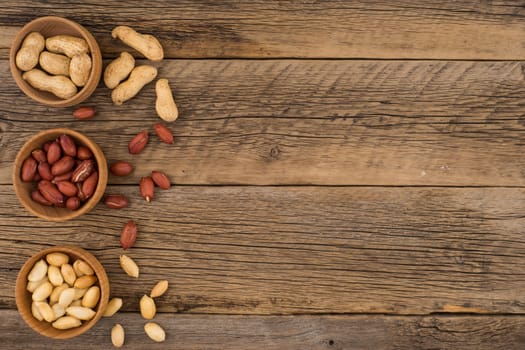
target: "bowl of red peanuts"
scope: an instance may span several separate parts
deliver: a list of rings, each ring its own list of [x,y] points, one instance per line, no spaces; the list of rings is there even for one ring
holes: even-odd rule
[[[33,136],[22,146],[15,159],[12,175],[13,185],[17,196],[24,207],[33,214],[41,218],[51,221],[66,221],[80,216],[92,210],[102,198],[107,184],[108,172],[105,156],[99,146],[92,140],[86,136],[74,130],[62,128],[43,131]]]

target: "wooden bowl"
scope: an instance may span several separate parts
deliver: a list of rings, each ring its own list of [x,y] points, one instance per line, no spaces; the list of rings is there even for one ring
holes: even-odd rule
[[[64,128],[45,130],[30,138],[21,148],[16,157],[13,168],[12,177],[13,185],[16,193],[22,205],[29,211],[37,216],[50,221],[66,221],[80,216],[88,212],[94,208],[103,196],[106,188],[108,177],[108,170],[105,156],[102,151],[96,143],[86,136],[78,132]],[[97,164],[99,176],[96,190],[90,199],[83,203],[81,207],[74,211],[65,208],[61,208],[42,205],[32,200],[31,193],[36,187],[36,183],[32,182],[23,182],[20,177],[20,172],[22,164],[27,157],[29,157],[34,149],[41,148],[45,142],[54,140],[62,134],[68,135],[74,139],[78,145],[85,146],[91,150]]]
[[[92,254],[81,248],[73,246],[56,246],[44,250],[37,253],[27,260],[19,272],[16,282],[15,295],[17,308],[24,321],[35,331],[45,336],[56,339],[65,339],[77,336],[89,330],[102,316],[107,306],[110,293],[110,286],[108,277],[102,265]],[[96,314],[90,321],[83,321],[82,325],[78,327],[65,330],[54,329],[50,323],[43,321],[39,321],[33,317],[31,310],[32,298],[31,293],[26,290],[27,282],[27,277],[36,262],[43,258],[48,254],[54,252],[62,252],[69,256],[71,262],[77,259],[82,259],[93,269],[98,279],[98,284],[100,288],[100,298],[95,310]]]
[[[26,24],[17,34],[11,46],[10,55],[10,70],[15,81],[21,90],[28,96],[36,101],[49,106],[58,107],[67,107],[76,105],[87,99],[94,91],[98,85],[101,75],[103,62],[100,49],[94,37],[81,25],[65,18],[52,16],[38,18]],[[85,86],[80,89],[77,94],[68,99],[62,99],[48,92],[42,91],[34,88],[25,81],[22,77],[23,72],[16,67],[15,58],[17,53],[25,37],[30,33],[35,31],[40,33],[46,38],[56,35],[69,35],[82,38],[88,43],[90,50],[92,61],[92,68],[91,73]]]

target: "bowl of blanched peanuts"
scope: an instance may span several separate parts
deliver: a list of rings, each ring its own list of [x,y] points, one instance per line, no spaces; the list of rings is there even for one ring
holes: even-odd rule
[[[15,297],[18,310],[23,319],[33,330],[47,337],[58,339],[65,339],[75,337],[87,331],[102,317],[108,304],[110,289],[108,277],[102,265],[92,254],[81,248],[74,246],[56,246],[38,252],[28,259],[19,272],[16,283]]]

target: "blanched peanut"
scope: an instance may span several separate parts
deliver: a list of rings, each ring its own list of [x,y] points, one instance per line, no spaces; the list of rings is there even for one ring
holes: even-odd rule
[[[111,338],[113,346],[119,348],[123,346],[125,339],[125,335],[124,328],[119,324],[115,324],[111,331]]]
[[[103,315],[105,317],[110,317],[114,315],[122,306],[123,302],[121,298],[112,298],[109,302]]]
[[[47,270],[48,266],[44,260],[39,260],[33,267],[29,273],[27,279],[31,282],[36,282],[42,280],[47,274]]]
[[[38,302],[35,302],[37,308],[44,320],[48,322],[51,322],[55,320],[55,315],[50,305],[45,302],[41,301],[36,301]]]
[[[33,301],[31,307],[32,314],[37,320],[42,321],[43,319],[43,317],[38,308],[37,302]]]
[[[57,319],[65,315],[66,311],[66,308],[62,305],[57,303],[52,306],[52,311],[53,309],[55,319]]]
[[[55,252],[46,255],[46,261],[51,265],[59,267],[64,264],[68,264],[69,259],[68,255],[59,252]]]
[[[64,307],[68,307],[72,302],[74,300],[75,294],[75,289],[73,288],[67,288],[60,294],[58,303],[64,306]]]
[[[84,307],[80,306],[71,306],[66,309],[66,313],[68,316],[72,316],[80,320],[89,320],[93,318],[95,316],[96,312],[89,308]]]
[[[61,273],[63,277],[65,282],[70,286],[73,286],[75,281],[77,277],[72,266],[68,264],[65,264],[61,266]]]
[[[83,297],[81,302],[82,306],[90,308],[94,308],[97,304],[99,300],[100,296],[100,288],[97,286],[91,286],[87,291]]]
[[[48,278],[50,282],[53,286],[60,286],[64,282],[63,277],[61,273],[59,268],[57,266],[51,265],[48,269]]]
[[[126,255],[121,255],[120,258],[120,265],[123,270],[131,277],[138,278],[139,276],[139,268],[137,264],[129,257]]]
[[[151,322],[149,322],[145,324],[144,329],[149,338],[157,342],[163,342],[165,339],[165,331],[157,323]]]
[[[63,330],[77,327],[81,325],[81,321],[78,319],[74,317],[70,316],[63,316],[51,324],[54,328]]]
[[[44,282],[43,284],[36,288],[32,295],[32,300],[35,301],[42,301],[48,298],[51,294],[53,290],[53,285],[49,282]]]
[[[34,292],[35,289],[42,284],[49,281],[47,277],[44,277],[44,278],[38,281],[30,281],[28,282],[26,287],[27,291],[32,292],[30,293]]]
[[[88,288],[92,286],[97,281],[97,277],[93,275],[86,275],[81,277],[80,277],[75,281],[74,286],[75,288],[82,289]]]
[[[64,55],[52,53],[47,51],[44,51],[40,53],[39,61],[40,67],[48,73],[54,75],[62,75],[69,76],[70,58]]]
[[[25,80],[33,87],[40,90],[49,92],[60,98],[65,99],[73,97],[77,92],[77,88],[70,79],[64,76],[51,76],[42,71],[38,69],[32,69],[32,70],[25,72],[22,76],[24,80]]]
[[[110,89],[114,89],[117,85],[129,75],[133,69],[135,65],[135,60],[132,55],[127,52],[122,52],[119,57],[112,61],[106,68],[104,72],[104,82],[106,86]]]
[[[113,29],[112,34],[112,38],[118,38],[124,42],[124,43],[138,51],[148,59],[154,61],[159,61],[163,59],[163,48],[158,39],[151,35],[147,34],[141,34],[137,32],[131,28],[127,26],[118,26]]]
[[[141,314],[144,319],[153,319],[156,313],[156,307],[155,303],[153,299],[147,295],[143,295],[143,296],[140,300],[139,305]]]
[[[80,277],[84,275],[93,275],[94,273],[93,269],[85,262],[83,260],[79,259],[74,262],[73,266],[74,270],[77,275],[77,277]]]
[[[122,105],[123,103],[137,95],[144,86],[152,81],[157,75],[157,70],[155,67],[147,65],[143,65],[134,68],[131,73],[129,78],[124,82],[120,84],[113,90],[112,95],[112,99],[115,105]]]
[[[151,298],[159,297],[161,296],[167,291],[168,287],[168,282],[167,280],[164,280],[160,281],[153,287],[151,292],[150,295]]]
[[[68,289],[68,284],[64,283],[64,284],[54,288],[49,298],[49,301],[50,305],[53,305],[59,302],[60,295],[61,295],[64,290]]]
[[[21,46],[16,55],[15,60],[16,65],[20,70],[24,71],[28,71],[34,68],[38,64],[39,60],[39,56],[45,46],[45,39],[40,33],[36,32],[32,32],[26,36]]]

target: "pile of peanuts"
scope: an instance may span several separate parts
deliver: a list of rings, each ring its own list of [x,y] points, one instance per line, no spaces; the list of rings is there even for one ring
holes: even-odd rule
[[[28,281],[26,289],[31,293],[32,302],[31,309],[33,315],[37,320],[51,323],[54,328],[63,330],[78,327],[85,321],[91,320],[97,314],[94,310],[99,303],[100,295],[100,288],[97,284],[98,280],[93,270],[85,261],[77,259],[71,265],[69,256],[63,253],[55,252],[46,255],[45,259],[39,260],[33,267],[27,277]]]
[[[25,182],[37,182],[37,188],[31,193],[31,197],[35,202],[47,206],[65,207],[71,210],[76,210],[95,193],[98,182],[98,174],[96,162],[90,149],[76,144],[69,135],[63,134],[53,141],[49,141],[40,148],[36,149],[23,161],[20,172],[21,180]]]
[[[17,53],[15,59],[16,66],[24,72],[22,78],[35,88],[40,90],[49,92],[62,99],[67,99],[72,97],[77,93],[78,89],[84,86],[87,82],[91,73],[92,67],[92,61],[88,44],[84,39],[67,35],[58,35],[50,37],[46,39],[43,35],[37,32],[32,32],[25,37],[20,48]]]

